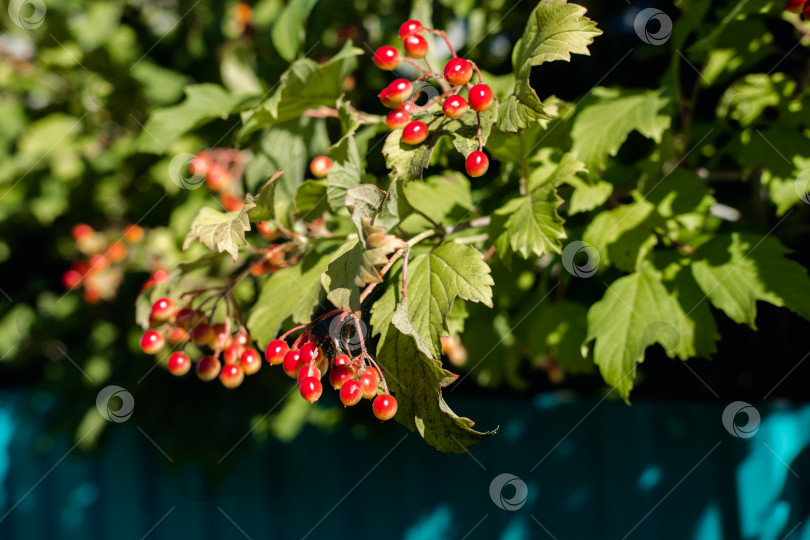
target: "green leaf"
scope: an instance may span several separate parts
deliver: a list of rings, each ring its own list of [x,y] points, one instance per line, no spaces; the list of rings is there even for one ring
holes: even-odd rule
[[[275,215],[275,198],[276,180],[281,175],[281,171],[277,171],[275,175],[267,182],[266,182],[257,195],[253,199],[255,206],[248,211],[248,216],[251,222],[270,220],[274,219]]]
[[[587,309],[584,305],[574,302],[565,301],[545,304],[539,307],[536,316],[526,322],[530,324],[528,331],[528,345],[534,357],[548,357],[552,359],[571,374],[589,373],[593,371],[593,363],[581,353],[581,346],[586,338],[586,326]]]
[[[272,30],[271,36],[273,44],[280,56],[288,62],[293,61],[298,54],[305,37],[306,20],[318,0],[290,0],[280,14]]]
[[[599,87],[593,90],[591,103],[581,107],[574,120],[572,132],[573,149],[593,176],[606,164],[608,156],[614,156],[632,131],[637,131],[644,136],[660,143],[664,132],[669,128],[671,119],[664,111],[669,105],[670,101],[659,90],[626,90],[608,89]]]
[[[202,84],[185,87],[186,99],[180,104],[175,106],[157,110],[150,116],[136,142],[138,149],[142,152],[158,154],[162,154],[166,152],[171,144],[182,135],[216,118],[226,119],[241,102],[242,97],[234,95],[215,84]]]
[[[559,60],[570,61],[571,54],[590,55],[587,46],[591,44],[594,38],[602,33],[591,20],[584,16],[585,8],[575,4],[569,4],[564,0],[546,0],[539,3],[532,13],[522,36],[513,49],[512,60],[516,81],[513,94],[504,100],[497,126],[504,131],[514,131],[528,127],[537,121],[547,117],[543,111],[543,107],[536,93],[529,84],[529,78],[532,66],[537,66],[543,63]]]
[[[750,234],[734,233],[715,237],[697,249],[692,267],[692,274],[703,292],[715,307],[725,312],[728,317],[738,323],[745,323],[755,330],[756,300],[766,301],[776,306],[785,307],[806,319],[810,320],[810,280],[805,269],[800,264],[785,257],[789,251],[777,239]]]
[[[589,184],[577,178],[571,178],[566,182],[575,188],[571,195],[570,202],[568,209],[568,214],[573,215],[578,213],[592,210],[604,204],[609,198],[613,192],[613,184],[601,180],[594,184]]]
[[[681,335],[681,341],[680,354],[682,358],[691,357],[697,357],[710,358],[716,351],[716,343],[720,338],[716,323],[708,302],[703,301],[705,298],[693,276],[691,268],[687,265],[680,268],[673,281],[665,284],[679,304],[688,328]]]
[[[352,46],[348,41],[341,51],[321,65],[308,58],[302,58],[292,63],[282,75],[275,91],[268,99],[242,114],[243,125],[242,136],[255,130],[289,120],[299,118],[304,111],[322,106],[334,106],[341,93],[344,78],[357,67],[356,56],[363,54],[362,50]]]
[[[566,153],[559,156],[560,152],[550,148],[543,148],[529,160],[528,190],[533,191],[546,185],[557,186],[563,183],[571,184],[577,180],[577,175],[582,172],[587,172],[582,162],[578,161],[573,153]]]
[[[441,389],[456,380],[457,376],[442,368],[441,363],[431,358],[418,346],[419,338],[403,309],[399,308],[393,319],[391,327],[379,344],[377,360],[383,371],[391,393],[397,399],[398,407],[395,419],[412,430],[417,430],[427,443],[443,452],[463,453],[471,445],[492,435],[496,431],[480,432],[472,429],[474,422],[466,418],[457,416],[443,400]]]
[[[680,340],[679,329],[683,323],[680,307],[654,272],[646,268],[640,271],[618,279],[609,286],[603,298],[591,306],[587,316],[588,332],[586,343],[595,340],[594,360],[606,382],[618,390],[623,399],[627,399],[632,388],[637,364],[643,361],[646,348],[656,343],[661,344],[670,357],[675,357]]]
[[[262,94],[262,85],[256,74],[256,54],[255,49],[241,42],[236,42],[224,45],[220,65],[220,70],[223,83],[232,94],[243,96],[256,96]]]
[[[319,218],[329,210],[327,198],[327,185],[326,180],[309,180],[302,183],[298,188],[295,198],[295,203],[296,213],[301,220],[308,221]]]
[[[640,199],[635,202],[598,213],[585,230],[583,240],[593,246],[600,255],[600,264],[604,266],[611,263],[626,271],[634,271],[658,242],[654,229],[662,222],[655,212],[655,207],[646,199]]]
[[[220,253],[226,251],[231,254],[235,262],[238,258],[238,248],[248,246],[244,233],[250,230],[250,223],[247,212],[256,205],[249,194],[245,204],[240,212],[221,212],[208,207],[202,208],[192,222],[190,229],[183,243],[183,250],[187,249],[196,238],[212,251],[216,250]]]
[[[334,161],[327,174],[327,184],[328,204],[334,211],[338,211],[347,205],[347,191],[360,184],[363,171],[361,162],[354,136],[350,133],[346,135],[336,144],[329,149],[328,156]]]
[[[441,352],[440,337],[448,334],[447,319],[457,298],[486,305],[492,308],[492,287],[494,283],[490,274],[490,269],[480,252],[472,246],[448,242],[426,254],[420,255],[411,260],[408,267],[407,296],[407,311],[417,334],[424,343],[429,356],[438,358]],[[371,322],[376,332],[387,327],[395,307],[401,300],[401,267],[390,280],[391,284],[383,295],[373,306]]]
[[[465,217],[473,210],[474,206],[471,195],[470,182],[463,174],[456,172],[448,172],[439,176],[433,176],[426,178],[424,182],[409,182],[403,189],[407,203],[429,217],[437,223],[441,223],[452,214],[456,216],[456,221]],[[405,231],[416,234],[432,226],[425,218],[418,214],[412,212],[403,222],[401,226]]]
[[[345,196],[345,205],[350,211],[352,220],[355,225],[359,236],[364,247],[367,247],[363,233],[363,226],[364,220],[373,220],[380,212],[386,199],[386,192],[371,184],[362,184],[348,190]]]
[[[275,339],[284,321],[291,317],[293,323],[302,324],[310,321],[314,309],[322,300],[323,294],[320,283],[320,277],[327,267],[331,250],[334,249],[334,243],[324,243],[308,252],[302,261],[293,266],[281,269],[271,275],[263,285],[258,299],[250,314],[246,324],[251,336],[255,339],[262,351],[271,340]]]
[[[561,239],[566,238],[563,222],[556,210],[562,202],[555,189],[549,186],[529,194],[512,199],[494,213],[490,231],[496,243],[498,253],[507,261],[509,252],[519,253],[523,258],[527,258],[532,254],[539,256],[553,252],[562,253]]]

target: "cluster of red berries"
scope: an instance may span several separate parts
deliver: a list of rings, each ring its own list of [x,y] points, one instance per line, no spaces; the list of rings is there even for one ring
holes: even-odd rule
[[[387,386],[381,373],[376,367],[366,364],[363,355],[352,358],[346,354],[337,354],[329,361],[321,348],[309,332],[304,332],[290,347],[284,339],[277,339],[270,342],[265,351],[265,356],[270,365],[281,365],[284,372],[290,377],[298,381],[301,397],[310,402],[315,402],[321,397],[323,389],[321,379],[330,367],[329,381],[334,390],[338,390],[341,402],[346,406],[354,406],[364,398],[371,400],[373,413],[380,420],[388,420],[396,414],[397,402],[387,391]]]
[[[189,164],[189,171],[193,176],[203,177],[208,188],[219,194],[221,204],[226,211],[236,212],[240,211],[245,203],[239,193],[240,189],[239,180],[244,172],[246,161],[241,152],[235,149],[225,148],[218,148],[210,150],[198,152]]]
[[[183,376],[191,370],[192,361],[189,355],[182,351],[190,341],[199,347],[209,347],[213,353],[201,357],[196,366],[196,374],[200,380],[210,381],[218,376],[223,385],[228,388],[236,388],[243,382],[245,375],[251,375],[257,372],[261,366],[261,355],[252,345],[252,341],[246,329],[240,324],[235,332],[231,332],[229,322],[209,324],[204,313],[188,305],[178,308],[170,298],[161,298],[153,304],[149,318],[151,329],[144,333],[140,342],[141,349],[147,354],[156,355],[168,344],[176,346],[181,349],[171,353],[168,359],[168,369],[174,376]]]
[[[86,258],[74,261],[70,268],[62,275],[62,284],[70,290],[83,285],[83,296],[86,302],[93,304],[102,299],[109,299],[113,297],[118,284],[123,276],[123,268],[129,252],[127,245],[140,242],[145,232],[139,225],[130,225],[124,228],[123,232],[107,233],[96,231],[88,224],[79,223],[72,228],[71,233],[77,248]],[[118,236],[121,240],[109,241],[110,236]]]
[[[793,13],[797,13],[802,12],[805,19],[810,19],[810,0],[786,0],[785,9],[786,10]]]
[[[443,87],[449,86],[437,100],[442,100],[442,113],[446,118],[457,119],[463,117],[470,108],[477,113],[480,127],[480,113],[489,109],[495,98],[490,87],[482,82],[480,70],[471,62],[457,56],[444,32],[425,28],[419,21],[409,20],[402,24],[398,33],[408,58],[402,59],[397,48],[390,46],[382,46],[374,54],[373,61],[381,69],[388,71],[396,69],[402,60],[421,70],[422,75],[414,82],[401,78],[395,80],[378,95],[384,106],[391,109],[386,118],[386,124],[391,129],[402,129],[401,142],[411,145],[418,145],[428,138],[430,123],[411,119],[414,114],[428,110],[435,102],[431,101],[422,106],[414,104],[421,90],[415,89],[413,83],[429,79],[444,80]],[[428,50],[428,41],[422,36],[426,32],[441,35],[445,40],[453,56],[444,66],[443,74],[433,73],[426,60],[424,68],[409,58],[424,59]],[[465,167],[469,177],[479,177],[487,172],[490,162],[484,152],[479,129],[479,149],[470,153],[466,158]],[[472,85],[470,81],[474,70],[478,75],[478,84]],[[466,101],[459,93],[466,88],[468,92]],[[437,114],[434,120],[442,115]]]

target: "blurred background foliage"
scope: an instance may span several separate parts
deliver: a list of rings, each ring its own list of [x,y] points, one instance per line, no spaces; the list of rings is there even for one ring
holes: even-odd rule
[[[215,460],[255,424],[255,437],[292,441],[307,422],[322,429],[350,429],[359,437],[396,438],[397,424],[368,428],[369,415],[340,407],[332,395],[314,407],[287,396],[292,385],[283,377],[254,377],[235,392],[189,379],[174,379],[137,350],[141,330],[134,325],[134,299],[152,271],[186,260],[178,249],[198,208],[216,203],[207,189],[183,190],[168,175],[172,156],[235,143],[239,138],[240,118],[216,113],[218,106],[237,109],[248,97],[271,92],[290,61],[302,55],[325,63],[350,40],[367,53],[342,88],[359,109],[382,114],[376,94],[388,80],[369,60],[372,49],[395,38],[396,28],[412,12],[431,13],[434,27],[445,28],[453,41],[475,47],[464,51],[495,77],[512,72],[510,54],[535,3],[517,4],[507,0],[440,0],[414,3],[388,0],[260,0],[247,21],[234,2],[169,0],[62,1],[49,3],[41,25],[27,30],[3,12],[0,50],[0,370],[2,387],[32,389],[27,405],[47,417],[53,429],[72,432],[84,449],[94,446],[103,432],[94,401],[98,388],[114,383],[135,394],[138,423],[173,456],[192,448],[200,460]],[[750,2],[763,16],[725,21],[738,2],[683,1],[677,23],[694,32],[686,49],[704,62],[704,98],[695,104],[693,132],[717,130],[715,142],[700,158],[719,172],[715,195],[741,212],[751,228],[766,231],[794,203],[768,181],[769,171],[785,169],[778,156],[753,140],[755,129],[770,130],[797,160],[781,178],[787,179],[805,158],[806,109],[791,111],[792,104],[804,105],[810,60],[806,46],[794,47],[801,30],[781,15],[781,2]],[[487,362],[456,391],[485,398],[490,393],[536,392],[560,386],[580,392],[601,392],[604,385],[598,376],[563,377],[548,370],[547,345],[552,356],[584,340],[584,310],[605,292],[600,279],[580,288],[574,301],[541,312],[519,331],[509,330],[524,316],[525,296],[545,294],[532,262],[516,261],[511,269],[493,260],[493,275],[499,287],[495,313],[470,305],[464,341],[473,359],[490,350]],[[698,75],[668,47],[640,47],[631,22],[641,5],[582,2],[606,33],[591,48],[593,56],[547,65],[531,79],[542,100],[554,96],[574,103],[598,85],[673,90],[672,69],[680,69],[680,84],[690,89]],[[787,311],[762,306],[758,333],[719,317],[722,340],[715,361],[695,363],[694,368],[713,388],[754,394],[775,382],[796,360],[795,334],[806,334],[808,325]],[[122,275],[112,276],[110,298],[87,304],[79,291],[66,292],[60,280],[71,261],[80,257],[69,230],[84,221],[115,242],[127,224],[137,223],[149,231],[142,242],[130,246]],[[706,398],[706,388],[686,370],[655,349],[644,365],[637,397]],[[185,87],[207,83],[222,85],[229,92],[209,95],[201,105],[210,115],[174,135],[148,123],[153,111],[183,103]],[[654,150],[651,141],[633,133],[611,171],[618,184],[634,174],[631,166]],[[807,209],[801,204],[777,234],[807,264]],[[332,124],[315,120],[302,161],[324,151],[338,132]],[[366,169],[383,177],[386,168],[381,154],[370,153]],[[725,98],[730,88],[743,89],[752,98],[741,112],[739,103]],[[754,75],[781,59],[777,75]],[[289,151],[264,140],[266,155]],[[796,397],[799,387],[788,381],[779,391]],[[775,365],[772,375],[759,372],[764,357]],[[238,296],[249,301],[256,292],[247,284]],[[734,145],[749,163],[725,155]],[[479,196],[499,193],[503,177]],[[567,225],[580,232],[589,222],[583,218]],[[704,38],[711,43],[711,54],[705,54]],[[450,156],[447,167],[462,168]]]

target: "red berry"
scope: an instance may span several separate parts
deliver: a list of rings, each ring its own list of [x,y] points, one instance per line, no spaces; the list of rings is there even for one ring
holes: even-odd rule
[[[65,288],[72,289],[76,287],[81,283],[82,277],[82,273],[77,270],[73,269],[69,269],[63,274],[62,278],[62,282]]]
[[[805,4],[805,0],[786,0],[785,6],[785,10],[790,11],[788,12],[798,13],[802,11],[802,8]]]
[[[469,104],[472,109],[477,112],[484,112],[490,107],[493,101],[493,94],[491,88],[485,84],[477,84],[470,89],[469,94]]]
[[[335,390],[340,390],[346,382],[353,379],[356,373],[352,367],[348,366],[336,366],[330,373],[329,377],[330,383]]]
[[[261,355],[254,349],[250,348],[244,350],[241,355],[239,361],[246,375],[251,375],[257,372],[261,366]]]
[[[106,252],[106,256],[110,261],[115,262],[119,262],[126,257],[127,249],[123,243],[119,242],[113,242],[109,244]]]
[[[411,114],[416,111],[416,106],[411,102],[403,102],[400,106],[399,108],[410,114]]]
[[[165,339],[161,334],[153,330],[149,330],[141,337],[140,346],[144,353],[151,355],[157,354],[165,346]]]
[[[179,351],[171,354],[168,360],[168,369],[170,373],[176,376],[181,376],[186,374],[190,370],[191,364],[190,358],[184,353]]]
[[[394,397],[387,394],[382,394],[376,397],[371,405],[375,416],[380,420],[385,421],[393,418],[397,410],[397,403]]]
[[[397,129],[404,128],[410,121],[410,114],[403,109],[399,108],[400,109],[395,109],[389,112],[386,118],[386,125],[391,129]]]
[[[210,345],[214,338],[214,331],[207,323],[199,323],[191,329],[190,334],[192,341],[197,345]]]
[[[401,25],[398,32],[398,35],[401,40],[403,40],[407,37],[414,34],[422,35],[424,30],[422,23],[416,20],[408,20]]]
[[[378,383],[376,374],[365,370],[359,377],[359,381],[361,385],[363,398],[372,399],[377,395]]]
[[[76,242],[80,242],[83,240],[89,239],[94,233],[93,228],[89,225],[84,223],[80,223],[73,226],[71,230],[71,234],[73,238]]]
[[[98,302],[101,298],[101,294],[99,290],[88,286],[86,286],[83,293],[83,299],[89,304],[94,304]]]
[[[362,398],[362,393],[363,393],[361,385],[357,380],[351,379],[344,383],[340,390],[340,398],[342,403],[346,406],[352,406],[357,404]]]
[[[211,381],[219,375],[221,367],[220,361],[216,358],[212,356],[205,356],[197,363],[196,371],[198,378],[203,381]]]
[[[189,339],[189,335],[187,331],[182,327],[172,326],[167,329],[166,340],[171,344],[176,344],[184,342]]]
[[[230,186],[233,182],[233,179],[229,170],[216,162],[212,162],[207,167],[205,174],[205,183],[212,191],[219,192],[228,191]]]
[[[403,41],[406,54],[411,57],[417,59],[423,58],[427,55],[428,49],[428,43],[425,38],[417,34],[413,34],[406,37]]]
[[[99,271],[106,269],[109,265],[109,259],[105,256],[101,254],[92,255],[88,261],[89,267],[88,272]]]
[[[397,49],[391,46],[383,46],[378,48],[373,57],[373,61],[380,69],[388,71],[395,69],[399,63],[399,53]]]
[[[411,145],[417,145],[424,141],[428,135],[428,128],[426,124],[420,121],[412,121],[404,127],[401,139],[402,142]]]
[[[284,340],[278,339],[270,342],[265,351],[266,360],[272,365],[282,364],[284,357],[289,350],[288,344]]]
[[[307,364],[317,363],[323,356],[322,350],[318,346],[317,344],[311,342],[303,345],[300,350],[301,362]]]
[[[346,366],[350,365],[351,361],[350,357],[345,354],[339,354],[334,358],[333,362],[333,366],[337,367],[338,366]]]
[[[221,200],[222,204],[226,211],[231,212],[239,212],[243,208],[244,204],[243,200],[230,193],[226,193],[221,196]]]
[[[443,104],[442,109],[444,114],[451,119],[457,119],[463,117],[467,110],[468,106],[463,97],[456,95],[447,98]]]
[[[257,225],[257,229],[261,236],[265,238],[272,239],[277,236],[278,232],[275,228],[270,222],[266,221],[260,221]]]
[[[175,313],[175,324],[185,328],[201,323],[204,319],[204,317],[201,313],[189,308],[182,308]]]
[[[233,341],[231,334],[227,332],[225,324],[221,323],[216,323],[212,328],[214,335],[211,344],[211,348],[222,350],[230,346]]]
[[[402,105],[402,101],[396,101],[390,98],[390,91],[388,87],[387,87],[380,92],[379,97],[382,104],[387,108],[393,109],[398,108]]]
[[[803,13],[803,15],[805,19],[810,19],[810,0],[804,4]]]
[[[444,75],[447,82],[454,86],[463,86],[471,79],[473,71],[471,64],[467,61],[461,58],[456,57],[448,61],[444,69]]]
[[[161,298],[154,303],[151,310],[151,318],[156,322],[164,322],[169,320],[174,313],[174,309],[172,301],[167,298]]]
[[[465,163],[465,167],[468,175],[472,177],[479,177],[483,175],[487,172],[489,165],[489,161],[486,155],[480,151],[473,151],[468,156]]]
[[[319,379],[314,377],[305,377],[300,382],[300,392],[302,397],[309,402],[313,403],[321,397],[323,388]]]
[[[306,364],[301,367],[298,373],[296,378],[299,383],[305,378],[309,377],[313,377],[319,380],[322,378],[321,370],[317,366],[313,364]]]
[[[241,366],[237,364],[230,365],[227,365],[223,367],[219,376],[222,384],[227,388],[232,389],[238,387],[243,382],[245,374]]]
[[[324,178],[327,174],[333,163],[331,159],[328,156],[323,155],[315,157],[311,162],[310,165],[310,170],[316,178]]]
[[[296,349],[290,349],[285,355],[283,361],[282,366],[285,373],[292,378],[297,378],[298,371],[299,371],[303,364],[301,361],[300,350]]]
[[[223,354],[223,360],[226,365],[235,364],[239,363],[241,355],[244,351],[244,347],[238,344],[234,343],[228,347],[224,349]]]
[[[136,243],[140,241],[143,237],[144,233],[143,228],[134,224],[132,224],[125,227],[123,233],[125,241],[131,243]]]
[[[378,384],[382,380],[379,371],[374,367],[369,366],[365,369],[364,373],[366,373],[374,376],[376,381]]]
[[[411,82],[404,78],[400,78],[393,81],[387,88],[388,91],[387,96],[390,101],[396,102],[401,104],[403,102],[411,95],[413,88]]]

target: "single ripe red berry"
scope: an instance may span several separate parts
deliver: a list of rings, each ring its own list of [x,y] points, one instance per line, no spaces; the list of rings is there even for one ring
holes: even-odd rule
[[[203,356],[197,364],[196,369],[196,373],[199,379],[203,381],[211,381],[219,375],[221,367],[221,364],[219,360],[213,356]]]
[[[380,92],[379,97],[382,104],[387,108],[393,109],[398,108],[402,105],[402,101],[396,101],[390,98],[390,89],[387,87]]]
[[[208,164],[205,175],[205,182],[209,189],[216,192],[222,192],[228,190],[233,182],[233,178],[231,175],[230,171],[218,163],[212,162]]]
[[[139,226],[134,224],[130,224],[125,227],[123,233],[124,238],[126,242],[131,243],[137,243],[143,238],[144,232],[143,228]]]
[[[140,346],[144,353],[151,355],[157,354],[165,346],[165,340],[163,335],[153,330],[149,330],[141,337]]]
[[[798,13],[802,11],[802,7],[806,4],[805,0],[786,0],[785,6],[785,10],[790,11],[788,12]]]
[[[346,365],[334,367],[330,373],[329,377],[330,383],[335,390],[340,390],[347,381],[351,380],[355,377],[356,373],[352,367]]]
[[[467,111],[468,107],[467,103],[462,96],[455,95],[447,98],[444,102],[442,108],[443,113],[448,117],[452,119],[462,118]]]
[[[257,372],[261,366],[261,357],[258,351],[249,347],[243,351],[240,357],[239,362],[246,375],[251,375]]]
[[[310,165],[310,170],[316,178],[324,178],[327,174],[333,163],[331,159],[328,156],[323,155],[315,157],[311,162]]]
[[[305,364],[309,364],[316,363],[323,357],[322,351],[318,345],[312,342],[310,342],[303,345],[300,350],[301,362]]]
[[[71,234],[73,238],[76,242],[80,242],[84,240],[89,239],[94,233],[94,229],[89,225],[84,223],[80,223],[73,226],[71,230]]]
[[[338,366],[346,366],[350,365],[351,361],[350,357],[345,354],[338,354],[333,361],[333,366],[337,367]]]
[[[375,398],[372,404],[373,414],[380,420],[385,421],[394,417],[397,410],[397,403],[394,397],[387,394],[381,394]]]
[[[230,193],[224,193],[221,197],[221,201],[223,206],[226,211],[231,212],[237,212],[241,211],[244,205],[244,201],[238,197]]]
[[[493,94],[491,88],[485,84],[477,84],[472,87],[469,92],[469,104],[472,109],[477,112],[484,112],[490,107],[493,101]]]
[[[463,86],[471,79],[473,71],[471,64],[467,61],[461,58],[456,57],[448,61],[444,69],[444,75],[447,82],[454,86]]]
[[[121,242],[115,242],[109,243],[106,253],[106,257],[112,262],[119,262],[123,260],[126,256],[127,250],[126,246]]]
[[[404,127],[401,139],[403,143],[411,145],[417,145],[424,141],[428,135],[428,128],[426,124],[420,121],[412,121]]]
[[[319,379],[314,377],[305,377],[299,382],[301,396],[308,402],[313,403],[321,397],[323,388]]]
[[[391,46],[382,46],[374,53],[373,60],[374,62],[380,69],[388,71],[395,69],[399,63],[399,51],[395,48]]]
[[[176,376],[183,376],[190,370],[191,364],[190,358],[185,353],[177,351],[171,354],[168,360],[168,369],[170,373]]]
[[[299,383],[304,379],[309,377],[313,377],[320,380],[322,376],[321,371],[316,365],[312,364],[304,364],[299,371],[296,378]]]
[[[268,239],[273,239],[278,236],[278,232],[271,222],[265,221],[261,221],[257,223],[257,229],[261,236]]]
[[[487,172],[489,165],[489,161],[486,155],[480,151],[473,151],[468,156],[465,163],[465,167],[468,175],[472,177],[479,177],[483,175]]]
[[[413,114],[416,110],[416,106],[411,102],[403,102],[399,108],[410,114]]]
[[[72,289],[76,287],[81,283],[82,279],[82,273],[75,269],[69,269],[63,274],[62,278],[62,282],[65,288]]]
[[[301,361],[300,350],[296,349],[290,349],[285,355],[283,361],[282,366],[285,373],[292,378],[297,378],[298,371],[299,371],[303,364]]]
[[[233,340],[232,336],[226,330],[225,324],[221,323],[217,323],[211,327],[214,335],[210,345],[214,349],[218,349],[222,350],[228,347],[232,344]]]
[[[346,406],[352,406],[357,404],[362,398],[362,393],[363,393],[361,385],[357,380],[351,379],[344,383],[340,390],[340,398],[342,403]]]
[[[151,317],[156,322],[164,322],[169,320],[174,313],[174,307],[172,301],[168,298],[161,298],[153,304],[151,311]]]
[[[282,364],[284,357],[289,350],[288,344],[284,340],[278,339],[270,342],[266,348],[265,355],[266,360],[272,365]]]
[[[364,372],[365,373],[374,376],[378,385],[381,380],[382,380],[381,377],[380,373],[377,369],[377,368],[371,366],[367,366]]]
[[[364,371],[359,377],[359,381],[361,385],[363,398],[372,399],[377,395],[378,383],[377,378],[375,373]]]
[[[411,82],[403,78],[399,78],[390,83],[387,89],[388,91],[387,96],[390,101],[396,102],[401,104],[403,102],[411,95],[413,88]]]
[[[95,304],[101,300],[101,294],[99,290],[89,286],[85,286],[83,293],[83,298],[86,303],[91,304]]]
[[[176,326],[172,326],[167,328],[166,337],[167,342],[171,344],[176,344],[184,342],[189,340],[189,334],[184,328]]]
[[[177,311],[175,315],[175,324],[184,328],[187,328],[201,321],[197,316],[197,312],[191,308],[185,307]]]
[[[221,383],[227,388],[232,389],[238,387],[243,382],[245,374],[241,366],[237,364],[231,364],[223,367],[219,375]]]
[[[109,265],[110,261],[107,257],[101,254],[97,254],[90,257],[88,261],[89,265],[88,272],[97,272],[106,269]]]
[[[190,333],[191,339],[196,345],[210,345],[214,338],[214,330],[207,323],[199,323],[191,329]]]
[[[393,110],[389,112],[386,118],[386,124],[390,130],[404,128],[410,121],[410,114],[401,108]]]
[[[424,58],[427,54],[429,45],[426,39],[420,35],[416,34],[412,34],[404,38],[403,42],[405,51],[407,55],[413,58],[418,59]]]
[[[401,40],[403,40],[407,37],[414,34],[422,35],[424,31],[424,27],[420,21],[414,20],[408,20],[401,25],[398,31],[398,35]]]
[[[241,355],[244,351],[244,347],[238,344],[233,343],[223,351],[223,360],[226,365],[239,363]]]

